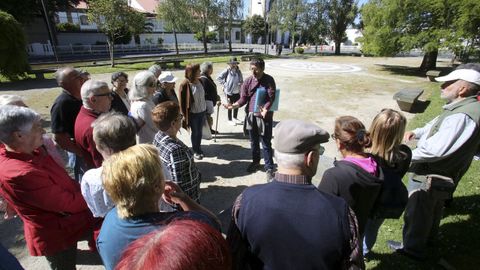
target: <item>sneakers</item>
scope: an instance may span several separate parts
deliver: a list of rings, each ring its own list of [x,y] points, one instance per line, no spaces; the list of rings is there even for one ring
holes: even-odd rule
[[[198,160],[202,160],[204,156],[202,155],[204,154],[198,153],[194,153],[194,158]]]
[[[253,162],[251,163],[250,163],[246,170],[247,172],[252,173],[256,172],[257,171],[261,168],[259,162]]]
[[[234,118],[233,121],[234,121],[236,125],[243,125],[243,121],[238,119],[239,118]]]
[[[234,121],[230,120],[228,122],[229,125],[235,126],[236,124]]]
[[[267,183],[269,183],[273,181],[275,177],[275,173],[273,169],[269,169],[267,170],[266,171],[266,177]]]
[[[211,134],[214,135],[212,134],[217,134],[218,136],[219,132],[218,131],[211,129]]]
[[[418,261],[424,261],[425,259],[425,258],[409,253],[404,249],[403,243],[390,240],[387,240],[387,246],[397,254],[408,257],[409,258]]]

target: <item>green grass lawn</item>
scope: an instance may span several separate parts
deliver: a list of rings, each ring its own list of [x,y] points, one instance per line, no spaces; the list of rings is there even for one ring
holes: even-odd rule
[[[480,269],[480,161],[473,161],[471,167],[461,180],[455,192],[452,206],[445,209],[437,245],[429,250],[428,260],[424,262],[417,262],[391,252],[386,244],[387,240],[402,241],[401,232],[404,218],[397,220],[387,220],[381,227],[372,258],[367,263],[367,269]],[[430,104],[424,113],[416,115],[408,124],[408,130],[421,126],[441,113],[444,103],[439,96],[438,84],[433,83],[426,91],[430,96]],[[438,263],[442,260],[454,268],[444,268]]]

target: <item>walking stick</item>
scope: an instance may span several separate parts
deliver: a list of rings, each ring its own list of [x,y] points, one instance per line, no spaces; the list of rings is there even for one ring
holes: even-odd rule
[[[216,136],[218,132],[218,125],[219,111],[220,105],[217,105],[217,110],[216,121],[216,125],[214,134],[214,138],[213,141],[216,142]]]

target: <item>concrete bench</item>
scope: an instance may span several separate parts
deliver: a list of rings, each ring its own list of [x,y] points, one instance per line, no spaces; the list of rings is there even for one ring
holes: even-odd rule
[[[181,64],[184,60],[185,59],[180,59],[174,58],[176,59],[162,59],[155,62],[155,64],[156,64],[160,65],[162,69],[166,69],[168,64],[172,63],[173,64],[175,68],[180,68],[180,62]]]
[[[435,78],[440,76],[441,71],[437,70],[430,70],[428,71],[427,71],[426,75],[430,82],[431,80],[431,82],[435,81]]]
[[[402,111],[411,112],[412,108],[414,104],[422,94],[424,90],[420,89],[402,89],[394,94],[393,99],[396,100],[399,107]]]
[[[241,61],[251,61],[251,59],[256,57],[256,55],[243,55],[240,57]]]
[[[44,73],[52,73],[56,72],[56,69],[39,69],[37,70],[31,70],[26,73],[31,74],[33,74],[34,75],[36,79],[45,79]]]

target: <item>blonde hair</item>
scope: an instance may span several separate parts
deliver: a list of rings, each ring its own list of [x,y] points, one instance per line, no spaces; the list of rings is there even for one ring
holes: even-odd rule
[[[117,153],[113,155],[103,163],[103,171],[102,175],[104,187],[108,194],[116,205],[119,217],[124,218],[129,218],[152,212],[158,212],[158,201],[164,190],[165,179],[163,175],[161,162],[157,150],[153,145],[147,144],[139,144]]]
[[[372,139],[372,145],[370,150],[371,154],[378,156],[390,165],[396,161],[399,155],[398,146],[401,144],[403,136],[405,132],[406,124],[406,119],[400,112],[390,109],[383,109],[380,113],[376,115],[372,123],[369,131]]]

